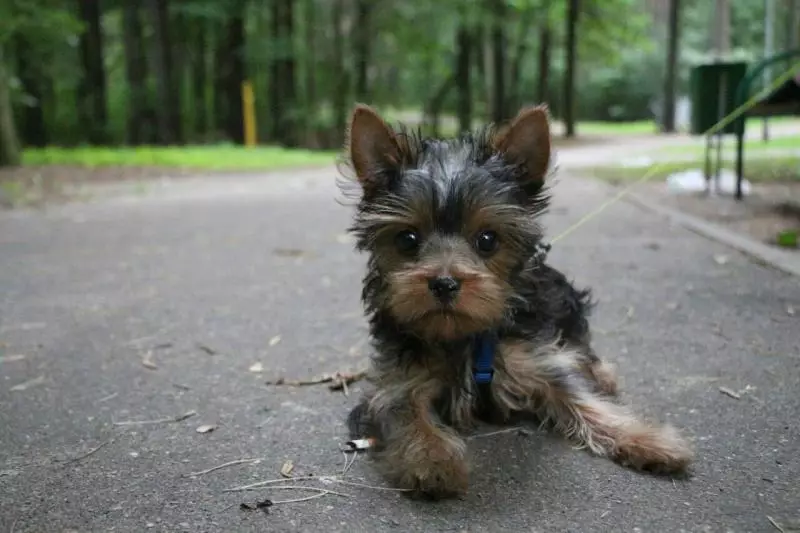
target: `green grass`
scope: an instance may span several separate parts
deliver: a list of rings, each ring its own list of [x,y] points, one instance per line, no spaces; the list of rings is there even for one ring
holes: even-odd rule
[[[73,165],[87,167],[123,166],[154,167],[178,167],[182,168],[216,170],[278,169],[329,164],[335,161],[336,153],[265,146],[259,146],[252,148],[230,145],[199,145],[175,147],[93,147],[26,149],[23,153],[23,165]]]
[[[704,161],[700,158],[696,160],[682,161],[669,161],[655,164],[651,167],[634,168],[618,166],[609,166],[595,167],[589,171],[596,177],[614,183],[623,183],[639,179],[653,169],[648,181],[661,181],[671,174],[691,169],[703,169]],[[773,156],[771,157],[751,157],[745,159],[744,174],[747,180],[754,183],[783,182],[800,182],[800,157]],[[722,164],[723,168],[734,170],[735,162],[729,159],[725,159]]]
[[[657,124],[653,121],[617,122],[605,122],[588,121],[577,123],[576,128],[578,135],[584,134],[595,135],[628,135],[651,134],[658,132]]]
[[[800,135],[790,135],[773,138],[766,142],[759,139],[751,139],[745,141],[745,157],[750,153],[767,151],[772,150],[787,150],[796,149],[800,150]],[[689,153],[701,156],[705,153],[705,139],[698,139],[696,143],[680,146],[670,146],[657,150],[654,154],[668,155],[673,154],[685,154]],[[733,153],[735,150],[735,141],[732,139],[726,139],[723,143],[723,152],[728,152]]]

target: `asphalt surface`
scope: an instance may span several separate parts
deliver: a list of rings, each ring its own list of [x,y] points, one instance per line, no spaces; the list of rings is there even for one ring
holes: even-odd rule
[[[288,488],[226,494],[227,488],[279,477],[283,463],[293,461],[292,475],[337,475],[343,468],[344,419],[362,385],[353,384],[350,397],[321,385],[301,387],[267,386],[269,378],[297,379],[360,368],[366,362],[365,330],[358,299],[363,260],[343,236],[351,211],[338,203],[333,170],[267,176],[188,180],[125,197],[36,211],[0,211],[0,531],[215,531],[434,531],[707,531],[766,532],[800,527],[800,281],[677,227],[628,203],[620,202],[555,246],[550,260],[580,284],[593,286],[599,304],[593,320],[598,351],[619,366],[625,398],[644,414],[679,425],[695,444],[698,455],[691,480],[675,481],[637,474],[573,448],[560,438],[538,430],[481,437],[470,441],[473,470],[470,492],[461,501],[413,502],[401,493],[329,482],[287,481],[286,485],[318,485],[344,494],[273,506],[268,513],[240,509],[240,503],[301,498],[319,493]],[[553,236],[613,194],[606,185],[562,174],[546,224]],[[385,488],[365,458],[359,457],[345,479]],[[192,477],[187,474],[245,458],[262,458]],[[194,411],[195,416],[176,422],[162,421]],[[198,434],[198,426],[215,424],[216,430]]]

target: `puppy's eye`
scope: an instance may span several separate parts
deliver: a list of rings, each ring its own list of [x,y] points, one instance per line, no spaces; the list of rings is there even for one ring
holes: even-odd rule
[[[483,255],[489,255],[496,251],[499,244],[499,240],[495,231],[487,230],[479,233],[476,238],[475,245],[476,249]]]
[[[414,252],[419,248],[421,239],[418,233],[413,230],[404,230],[395,235],[395,245],[400,252],[408,254]]]

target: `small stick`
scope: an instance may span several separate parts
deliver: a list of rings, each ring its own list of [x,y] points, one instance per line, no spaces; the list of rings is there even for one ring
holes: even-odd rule
[[[767,515],[766,517],[773,527],[782,533],[785,533],[785,531],[771,516]]]
[[[347,473],[353,465],[358,456],[358,454],[356,453],[352,454],[352,460],[350,460],[348,465],[348,457],[345,451],[343,453],[345,456],[345,467],[342,473],[343,475],[347,474]]]
[[[387,487],[381,487],[355,482],[347,481],[340,479],[336,476],[311,476],[309,477],[303,477],[293,478],[294,481],[308,481],[317,480],[323,482],[334,482],[347,485],[378,490],[405,492],[414,490],[410,489]],[[253,489],[285,482],[287,479],[272,479],[241,486],[225,489],[221,492],[237,492],[248,491]],[[329,490],[323,489],[308,487],[314,490]]]
[[[741,395],[728,388],[724,387],[719,387],[719,391],[724,394],[732,398],[737,400],[741,399]]]
[[[490,432],[479,434],[473,435],[466,438],[471,440],[471,439],[487,437],[496,435],[517,432],[525,433],[529,431],[522,427],[511,427],[513,428],[508,428]]]
[[[114,392],[114,393],[108,395],[96,401],[98,402],[95,403],[101,403],[107,401],[116,397],[117,395],[118,397],[118,392]]]
[[[286,482],[286,478],[280,478],[278,479],[273,479],[235,487],[223,490],[222,492],[239,492],[274,484]],[[300,477],[293,479],[296,481],[316,480],[321,478],[315,476],[311,476],[309,477]]]
[[[114,438],[110,438],[99,445],[91,449],[87,452],[81,455],[76,456],[76,457],[65,460],[64,463],[67,464],[80,461],[90,456],[98,451],[107,445],[114,441]]]
[[[407,492],[415,490],[413,489],[400,488],[390,487],[383,487],[370,485],[362,483],[347,481],[332,477],[321,477],[320,479],[338,483],[351,486],[358,487],[367,488],[375,490],[393,491],[400,492]]]
[[[272,500],[272,505],[302,502],[311,500],[326,496],[331,493],[329,491],[325,491],[317,494],[306,497],[287,500],[277,500],[279,501]]]
[[[139,421],[129,421],[113,422],[113,425],[118,426],[144,425],[170,423],[175,423],[183,421],[197,414],[196,411],[190,411],[176,417]]]
[[[183,477],[196,477],[210,473],[215,471],[221,469],[232,466],[260,461],[263,458],[252,458],[250,459],[240,459],[227,462],[205,470],[194,472],[188,474],[184,474]]]
[[[279,486],[270,487],[270,490],[310,490],[319,492],[326,493],[349,498],[349,495],[328,489],[321,488],[317,487],[313,487],[292,485],[281,485]]]

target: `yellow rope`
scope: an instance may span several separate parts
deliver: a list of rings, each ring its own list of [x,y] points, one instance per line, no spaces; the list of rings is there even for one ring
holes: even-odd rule
[[[702,135],[706,137],[713,135],[725,127],[755,105],[765,93],[769,94],[792,77],[800,67],[800,61],[793,65],[780,76],[776,78],[766,91],[761,91],[711,127]],[[644,175],[630,183],[618,192],[615,196],[603,203],[594,210],[583,216],[575,223],[550,241],[554,243],[568,235],[621,199],[639,184],[649,179],[668,162],[652,165]]]

